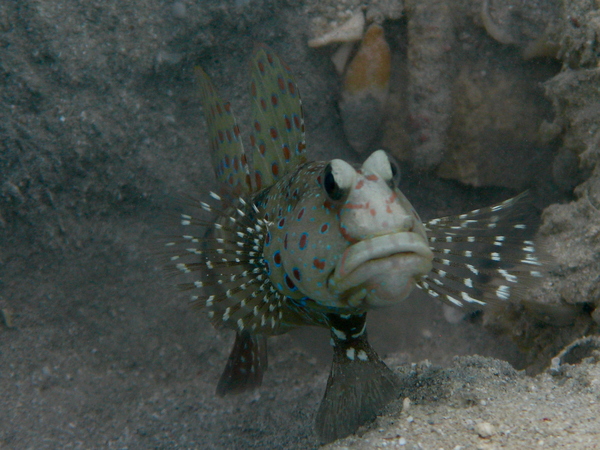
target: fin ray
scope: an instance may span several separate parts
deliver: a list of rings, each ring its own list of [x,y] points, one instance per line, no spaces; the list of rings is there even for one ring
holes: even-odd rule
[[[433,270],[418,282],[417,286],[433,297],[455,307],[468,307],[472,309],[480,309],[487,304],[502,305],[509,301],[522,300],[529,288],[535,286],[542,278],[544,273],[551,269],[551,259],[537,243],[533,241],[533,231],[531,211],[527,202],[527,191],[519,195],[492,206],[475,210],[465,214],[434,219],[425,223],[431,251],[434,253]]]
[[[265,336],[259,335],[253,335],[247,332],[236,333],[235,341],[232,349],[225,369],[219,380],[216,391],[217,395],[222,397],[231,394],[237,394],[257,388],[262,384],[263,375],[266,370],[268,365],[267,350],[267,341]]]

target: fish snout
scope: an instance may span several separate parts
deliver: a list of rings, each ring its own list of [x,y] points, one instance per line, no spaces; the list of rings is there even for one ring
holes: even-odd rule
[[[415,217],[400,210],[388,212],[389,208],[384,206],[383,208],[368,207],[360,209],[347,209],[343,211],[342,224],[345,232],[344,235],[354,240],[361,240],[392,233],[407,232],[414,232],[417,227],[417,222]]]
[[[415,228],[416,222],[414,217],[409,215],[405,216],[403,216],[400,221],[397,231],[402,232],[413,232]]]
[[[417,279],[428,273],[432,268],[433,254],[428,245],[426,239],[417,233],[403,231],[396,233],[379,236],[359,242],[348,247],[327,282],[328,288],[332,294],[339,296],[341,302],[353,307],[375,307],[384,306],[396,303],[407,297],[414,286]]]

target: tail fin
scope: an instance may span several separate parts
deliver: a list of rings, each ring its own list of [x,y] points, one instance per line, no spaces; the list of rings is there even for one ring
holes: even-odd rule
[[[263,375],[266,370],[268,365],[267,354],[267,340],[266,336],[260,335],[254,335],[245,331],[241,333],[237,332],[234,344],[224,371],[218,383],[216,392],[218,396],[223,396],[229,394],[238,394],[259,387],[262,382]]]
[[[319,438],[326,443],[345,437],[354,432],[362,425],[373,420],[381,409],[387,404],[396,398],[399,391],[399,381],[393,373],[383,362],[368,342],[366,333],[363,328],[362,335],[346,334],[337,329],[332,327],[332,338],[334,346],[333,362],[325,393],[316,416],[316,428]]]

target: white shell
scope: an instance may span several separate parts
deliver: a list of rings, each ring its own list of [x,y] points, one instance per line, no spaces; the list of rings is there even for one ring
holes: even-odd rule
[[[361,40],[363,36],[363,32],[365,24],[365,18],[362,11],[358,11],[346,22],[338,27],[335,28],[331,31],[319,37],[309,40],[308,45],[312,48],[320,47],[334,43],[338,43],[353,42]]]

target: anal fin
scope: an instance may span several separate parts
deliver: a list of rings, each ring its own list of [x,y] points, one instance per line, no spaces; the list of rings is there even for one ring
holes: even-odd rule
[[[355,432],[360,426],[372,421],[383,407],[396,398],[399,392],[399,380],[380,358],[368,342],[364,324],[366,313],[361,316],[352,316],[348,319],[343,319],[338,316],[336,321],[332,321],[332,338],[334,346],[333,362],[325,393],[316,416],[316,430],[321,441],[327,443],[347,436]],[[362,323],[355,324],[351,328],[344,326],[344,321],[357,321],[362,319]]]
[[[262,384],[263,375],[266,370],[268,365],[267,352],[267,340],[266,336],[260,335],[255,335],[245,331],[240,333],[236,333],[235,341],[226,366],[224,371],[218,383],[216,392],[218,396],[223,396],[229,394],[238,394],[258,387]]]

